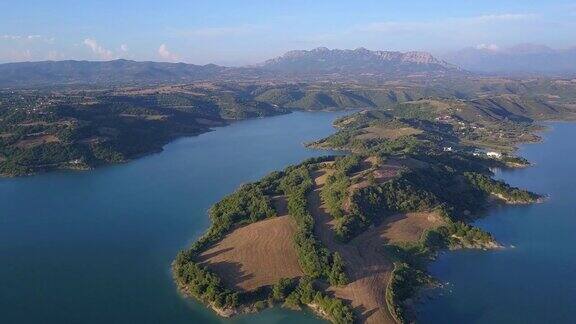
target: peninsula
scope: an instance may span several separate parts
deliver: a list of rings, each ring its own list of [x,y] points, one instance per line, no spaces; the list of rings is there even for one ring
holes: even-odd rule
[[[442,249],[492,249],[501,247],[490,234],[468,224],[495,204],[527,204],[541,201],[541,195],[513,187],[492,178],[492,169],[527,166],[529,162],[513,154],[519,143],[538,141],[539,120],[573,118],[573,111],[568,107],[556,109],[517,96],[501,95],[496,97],[466,100],[432,97],[363,110],[337,120],[335,134],[307,145],[316,148],[343,150],[347,155],[312,159],[271,174],[254,183],[247,184],[215,205],[210,211],[212,226],[191,248],[183,250],[173,263],[174,278],[182,292],[201,301],[223,316],[256,311],[275,305],[293,308],[308,307],[322,317],[335,323],[406,323],[416,320],[411,307],[420,288],[435,285],[435,280],[426,273],[426,265]],[[509,109],[494,109],[507,105]]]

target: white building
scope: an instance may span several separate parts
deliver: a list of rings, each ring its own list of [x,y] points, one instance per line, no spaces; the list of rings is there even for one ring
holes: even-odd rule
[[[502,156],[502,154],[498,152],[490,151],[485,154],[489,157],[500,159]]]

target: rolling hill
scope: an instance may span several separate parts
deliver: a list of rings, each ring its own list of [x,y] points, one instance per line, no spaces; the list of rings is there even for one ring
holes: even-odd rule
[[[318,48],[310,51],[292,51],[258,65],[243,67],[225,67],[212,64],[200,65],[181,63],[151,62],[140,62],[122,59],[110,61],[49,61],[0,64],[0,87],[8,88],[65,85],[144,85],[174,83],[188,83],[198,81],[275,81],[282,80],[301,81],[322,79],[355,80],[359,78],[374,78],[383,79],[403,77],[414,75],[433,75],[462,74],[461,70],[424,52],[404,52],[370,51],[362,48],[354,50],[345,50]]]

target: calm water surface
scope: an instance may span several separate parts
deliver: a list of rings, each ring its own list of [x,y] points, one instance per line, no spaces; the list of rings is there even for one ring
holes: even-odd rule
[[[535,167],[498,173],[498,177],[516,186],[522,187],[550,196],[548,201],[542,204],[519,207],[504,207],[489,213],[488,217],[477,222],[478,226],[489,231],[503,244],[512,247],[499,251],[484,252],[480,251],[463,251],[445,254],[430,267],[432,274],[444,282],[449,282],[448,288],[442,291],[443,296],[426,303],[421,307],[420,320],[424,323],[575,323],[576,316],[576,124],[562,123],[550,123],[551,131],[543,134],[545,141],[539,144],[524,145],[519,153],[535,163]]]
[[[206,209],[244,182],[255,180],[269,172],[325,153],[306,149],[301,144],[332,133],[331,122],[339,113],[295,113],[290,115],[240,122],[197,137],[180,139],[166,146],[164,152],[121,165],[84,172],[57,172],[28,178],[0,179],[0,314],[2,323],[220,323],[316,323],[320,321],[310,314],[277,309],[228,321],[220,319],[197,303],[182,299],[177,293],[170,278],[169,265],[176,252],[201,234],[209,225]],[[439,297],[420,306],[420,318],[423,323],[570,323],[576,316],[576,183],[576,124],[553,123],[551,132],[544,133],[545,143],[524,146],[520,153],[536,164],[531,168],[500,173],[499,177],[513,184],[551,196],[547,203],[531,206],[499,208],[476,224],[493,233],[498,240],[511,248],[499,251],[463,251],[445,254],[429,268],[434,276],[449,284]]]
[[[166,146],[163,152],[128,163],[87,172],[57,172],[32,177],[0,180],[0,323],[162,323],[318,323],[318,319],[310,314],[277,309],[268,310],[259,315],[244,316],[228,321],[220,319],[200,305],[179,296],[172,282],[169,267],[178,250],[188,245],[210,225],[206,211],[214,203],[243,183],[256,180],[269,172],[303,160],[308,157],[328,154],[304,148],[302,143],[326,136],[333,132],[332,121],[343,113],[297,113],[264,119],[240,122],[197,137],[180,139]]]

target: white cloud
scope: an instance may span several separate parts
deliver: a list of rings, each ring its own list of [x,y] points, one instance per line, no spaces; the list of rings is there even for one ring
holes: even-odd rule
[[[87,46],[90,50],[100,58],[102,59],[109,60],[114,58],[115,57],[112,51],[109,50],[103,47],[94,39],[93,39],[88,38],[83,41],[83,44]]]
[[[483,23],[499,21],[517,21],[528,20],[538,17],[534,14],[493,14],[491,15],[483,15],[474,17],[466,18],[460,18],[464,21]]]
[[[179,57],[175,54],[169,51],[166,45],[165,44],[161,44],[158,50],[158,55],[163,59],[174,62],[179,60]]]
[[[55,50],[51,50],[48,52],[48,56],[47,54],[46,59],[55,61],[57,60],[61,60],[65,59],[65,55]]]
[[[479,44],[475,46],[476,49],[483,50],[494,51],[499,51],[500,49],[500,47],[498,45],[494,44]]]
[[[31,50],[25,50],[21,52],[17,52],[15,55],[18,59],[22,60],[31,61],[32,59],[32,55],[30,51]]]
[[[0,61],[7,62],[15,62],[32,61],[33,59],[33,55],[31,51],[26,49],[27,50],[18,50],[11,49],[4,51],[0,51]]]
[[[18,40],[22,38],[22,36],[16,35],[0,35],[0,39],[7,40]]]
[[[2,40],[19,41],[41,41],[49,43],[53,43],[54,41],[54,37],[48,37],[40,35],[19,35],[3,34],[5,35],[0,35],[0,39]]]
[[[120,47],[120,51],[126,53],[124,52],[128,52],[129,50],[129,49],[128,45],[124,44],[121,44]]]

